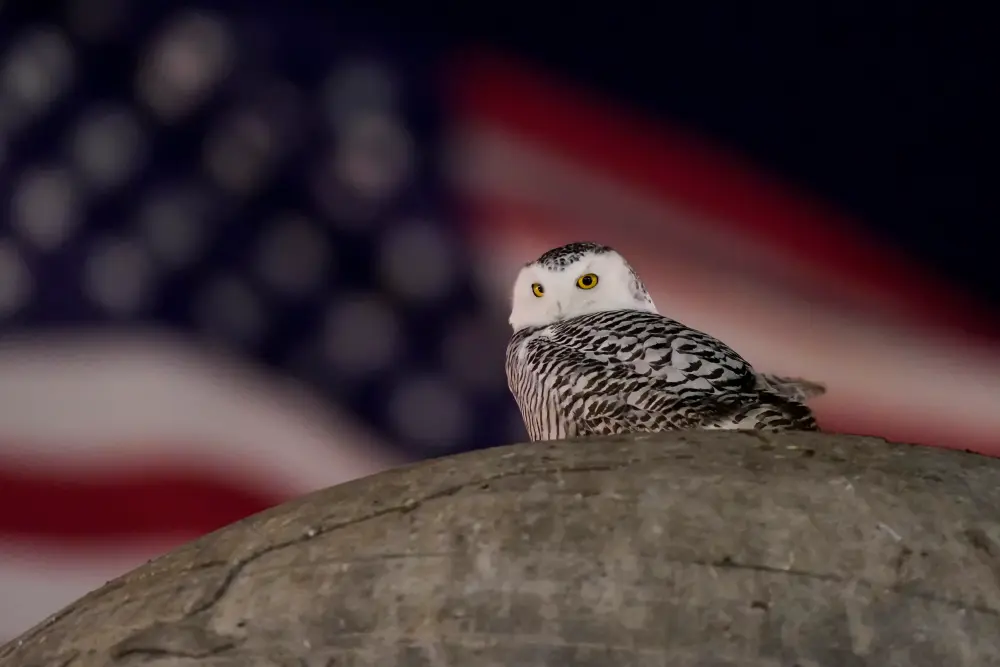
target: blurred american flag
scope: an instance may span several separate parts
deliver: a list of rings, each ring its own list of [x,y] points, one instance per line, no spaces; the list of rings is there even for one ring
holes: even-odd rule
[[[853,223],[683,132],[629,114],[514,63],[474,54],[441,55],[345,12],[258,2],[234,4],[73,0],[63,5],[0,5],[0,189],[7,206],[0,224],[0,601],[0,639],[14,635],[95,586],[187,539],[299,494],[411,460],[518,441],[525,435],[502,375],[507,293],[516,266],[557,244],[586,239],[610,243],[635,262],[666,313],[727,340],[759,367],[825,381],[831,392],[815,404],[824,427],[997,453],[1000,353],[994,323],[984,309],[858,232]]]

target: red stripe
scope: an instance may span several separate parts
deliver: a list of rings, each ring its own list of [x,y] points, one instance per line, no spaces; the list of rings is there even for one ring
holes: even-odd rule
[[[166,467],[112,471],[50,472],[26,469],[15,462],[0,460],[0,535],[78,546],[103,543],[117,538],[164,537],[172,535],[190,536],[203,534],[282,502],[285,498],[276,493],[247,488],[192,468]]]
[[[686,206],[737,231],[763,236],[786,253],[828,267],[844,279],[863,281],[867,287],[901,302],[909,316],[933,325],[956,327],[995,339],[1000,337],[1000,323],[988,309],[968,296],[929,278],[896,250],[875,244],[852,222],[791,191],[755,168],[696,139],[688,132],[634,115],[580,91],[547,79],[505,59],[477,53],[456,60],[446,79],[459,115],[500,126],[532,142],[552,149],[597,171],[607,172],[656,197],[668,193],[672,203]]]

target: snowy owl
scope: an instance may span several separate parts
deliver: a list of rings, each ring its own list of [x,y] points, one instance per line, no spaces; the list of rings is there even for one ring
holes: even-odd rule
[[[758,373],[743,358],[719,340],[659,314],[642,281],[624,258],[612,248],[592,243],[574,243],[551,250],[522,268],[515,282],[509,322],[514,332],[506,350],[506,371],[509,385],[532,441],[582,436],[683,429],[819,430],[806,400],[825,392],[823,385],[800,379]]]

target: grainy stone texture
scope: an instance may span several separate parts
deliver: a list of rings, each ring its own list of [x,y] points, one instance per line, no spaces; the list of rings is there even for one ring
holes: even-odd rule
[[[237,667],[430,667],[607,667],[818,667],[947,667],[1000,665],[1000,460],[955,451],[893,444],[877,439],[829,435],[713,432],[664,434],[506,447],[426,462],[324,490],[226,527],[149,563],[93,592],[0,649],[0,667]]]

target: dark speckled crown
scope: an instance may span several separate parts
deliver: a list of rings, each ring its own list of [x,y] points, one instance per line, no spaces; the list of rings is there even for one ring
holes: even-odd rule
[[[571,264],[577,261],[586,254],[602,254],[613,250],[609,247],[589,242],[575,242],[550,250],[531,263],[541,265],[553,270],[563,270]]]

